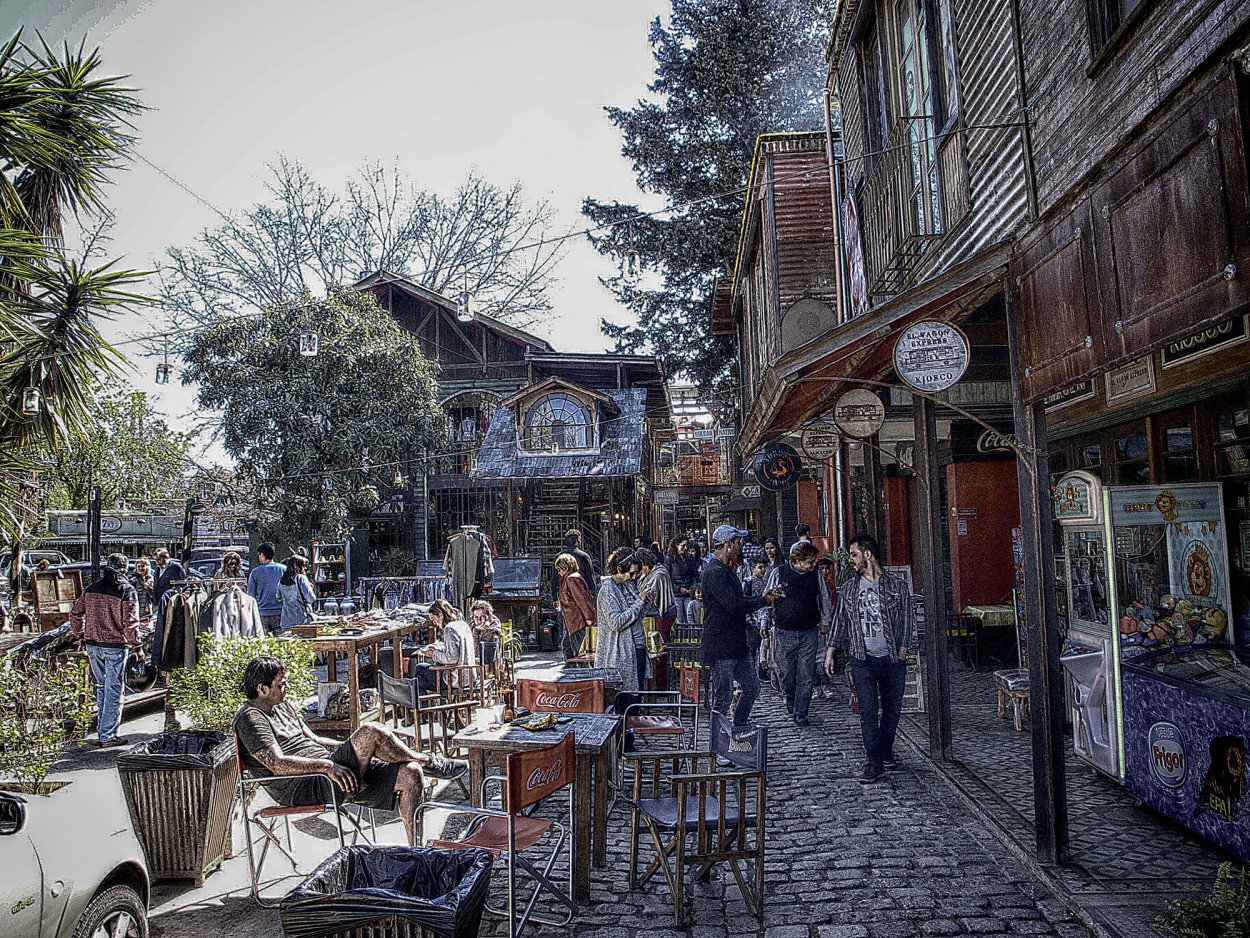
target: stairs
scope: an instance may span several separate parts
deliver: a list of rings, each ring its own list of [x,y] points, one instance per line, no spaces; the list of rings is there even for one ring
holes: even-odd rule
[[[529,505],[528,518],[523,524],[520,531],[523,552],[527,555],[546,559],[552,558],[562,549],[564,533],[571,528],[581,527],[579,515],[579,482],[575,479],[550,479],[537,482]]]

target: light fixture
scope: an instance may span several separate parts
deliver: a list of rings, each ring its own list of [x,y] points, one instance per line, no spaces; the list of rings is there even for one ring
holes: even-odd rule
[[[395,473],[393,481],[393,488],[400,488],[405,484],[405,480],[400,468],[397,467]]]
[[[28,386],[23,390],[21,398],[21,413],[25,416],[31,417],[39,415],[40,410],[40,392],[38,388],[33,386]]]
[[[157,363],[156,370],[156,383],[159,385],[165,385],[169,383],[171,375],[171,367],[167,362]]]
[[[462,290],[459,295],[456,311],[457,319],[462,322],[469,322],[473,320],[473,313],[472,306],[473,294],[469,288],[468,273],[467,268],[464,270],[463,285]]]
[[[640,252],[632,248],[624,256],[621,266],[621,276],[628,285],[636,285],[641,278],[642,268]]]
[[[299,332],[299,354],[304,357],[317,357],[319,348],[319,338],[318,333],[312,330],[303,330]]]

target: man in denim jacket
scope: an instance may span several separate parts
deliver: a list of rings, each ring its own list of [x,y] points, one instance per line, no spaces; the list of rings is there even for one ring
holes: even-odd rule
[[[851,564],[856,573],[840,590],[826,651],[825,672],[833,677],[835,648],[849,653],[851,669],[861,706],[861,729],[867,760],[858,779],[862,784],[869,784],[882,779],[885,769],[897,766],[893,747],[903,699],[909,645],[912,641],[913,621],[910,593],[905,581],[881,569],[879,544],[870,535],[858,534],[851,540],[849,550]]]

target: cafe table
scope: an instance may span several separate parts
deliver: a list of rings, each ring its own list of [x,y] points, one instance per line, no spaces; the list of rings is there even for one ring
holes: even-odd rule
[[[455,735],[454,744],[468,753],[470,799],[475,806],[481,806],[481,785],[490,767],[498,767],[501,773],[508,753],[538,749],[558,743],[569,731],[574,734],[577,763],[575,789],[576,808],[574,840],[575,894],[578,903],[590,900],[590,869],[592,861],[597,868],[607,864],[607,843],[608,783],[611,776],[619,716],[604,714],[566,714],[567,720],[548,730],[534,732],[510,723],[487,730],[467,729]]]
[[[308,720],[314,731],[346,735],[358,729],[361,724],[377,718],[377,708],[362,712],[360,704],[360,685],[359,664],[361,651],[368,651],[372,665],[378,668],[380,646],[391,641],[393,674],[400,675],[407,673],[401,646],[403,636],[415,632],[418,626],[416,621],[388,620],[375,626],[365,626],[358,632],[352,627],[317,636],[310,639],[316,652],[325,656],[329,681],[340,681],[340,657],[342,661],[345,681],[348,687],[348,718],[341,720]]]

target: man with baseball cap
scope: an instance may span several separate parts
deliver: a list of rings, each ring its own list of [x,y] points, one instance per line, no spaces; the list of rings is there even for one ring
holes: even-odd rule
[[[747,641],[747,616],[778,599],[782,594],[775,590],[766,591],[761,597],[746,598],[734,568],[739,558],[744,538],[749,532],[722,523],[712,534],[713,557],[704,569],[701,580],[704,609],[704,625],[702,643],[702,658],[711,671],[714,699],[713,708],[729,718],[732,704],[734,683],[739,684],[740,694],[737,706],[733,708],[732,722],[735,729],[746,726],[759,691],[758,677]]]

